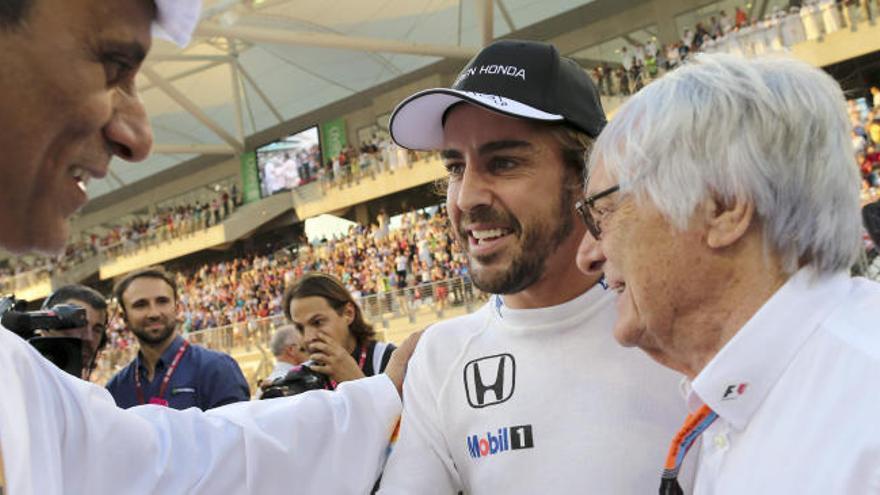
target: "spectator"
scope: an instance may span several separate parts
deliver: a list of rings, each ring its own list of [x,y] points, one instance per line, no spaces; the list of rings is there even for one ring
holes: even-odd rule
[[[748,23],[748,18],[747,14],[741,7],[737,6],[735,9],[735,27],[738,29],[743,29]]]
[[[161,269],[150,268],[129,273],[114,286],[114,296],[119,302],[123,319],[140,344],[140,351],[135,360],[110,380],[107,387],[117,404],[123,408],[150,403],[181,409],[195,406],[203,410],[249,399],[249,389],[238,365],[230,356],[189,344],[177,334],[177,290],[173,279]]]
[[[360,307],[343,285],[335,278],[321,273],[310,273],[305,275],[286,291],[284,298],[285,313],[301,335],[302,341],[310,360],[315,362],[312,369],[329,377],[333,388],[340,383],[384,372],[395,346],[391,344],[376,341],[374,328],[365,321]]]
[[[733,30],[734,25],[734,21],[730,17],[724,10],[721,9],[719,19],[720,29],[721,27],[720,35],[725,35],[729,33]]]
[[[105,298],[95,290],[82,284],[71,284],[60,287],[44,301],[43,307],[48,309],[60,304],[70,304],[84,308],[86,312],[87,325],[83,328],[62,330],[50,330],[45,332],[46,336],[73,337],[81,339],[82,378],[88,381],[95,367],[98,352],[105,347],[107,338],[106,331],[108,319],[107,303]]]
[[[295,366],[299,365],[307,360],[306,350],[301,341],[301,336],[297,330],[293,325],[283,325],[278,327],[272,337],[270,344],[270,349],[276,360],[276,364],[272,371],[265,380],[267,383],[284,376]]]
[[[627,46],[623,46],[621,49],[621,65],[625,71],[630,71],[634,63],[634,57],[632,53],[630,53]]]

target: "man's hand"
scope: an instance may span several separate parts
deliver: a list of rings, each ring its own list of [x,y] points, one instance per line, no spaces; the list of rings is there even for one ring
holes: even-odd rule
[[[341,345],[336,342],[327,334],[323,332],[318,332],[318,341],[312,343],[309,348],[310,354],[309,358],[317,364],[310,367],[315,371],[326,375],[332,380],[338,383],[365,377],[363,371],[359,368],[358,364],[354,359]]]
[[[385,370],[385,372],[395,385],[402,396],[402,387],[408,362],[411,357],[424,330],[422,330],[412,334],[394,351],[390,360]]]

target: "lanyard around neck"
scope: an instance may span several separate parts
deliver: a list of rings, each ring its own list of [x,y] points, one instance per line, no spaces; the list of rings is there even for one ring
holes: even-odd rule
[[[161,405],[167,405],[167,400],[163,399],[167,387],[183,355],[189,346],[189,342],[185,340],[179,348],[166,372],[157,395],[151,399],[151,403],[157,403]],[[146,404],[143,388],[140,381],[140,376],[139,367],[135,368],[135,383],[136,393],[139,404]],[[153,399],[158,399],[158,401],[154,402]]]
[[[700,435],[718,418],[717,414],[704,404],[698,410],[687,417],[683,425],[671,442],[663,471],[659,493],[663,495],[682,495],[683,491],[678,482],[677,478],[686,454]]]

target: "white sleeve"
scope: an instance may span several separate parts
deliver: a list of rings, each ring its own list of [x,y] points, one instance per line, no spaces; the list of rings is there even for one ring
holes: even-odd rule
[[[10,493],[49,495],[73,493],[119,494],[185,493],[190,494],[227,493],[292,494],[301,493],[368,494],[381,469],[388,438],[400,412],[400,398],[385,374],[345,383],[335,392],[316,391],[289,398],[232,404],[206,412],[193,408],[182,411],[151,405],[124,410],[117,408],[107,390],[65,374],[36,353],[28,344],[5,330],[0,330],[0,393],[5,400],[0,412],[0,444],[5,464],[7,486]]]
[[[382,477],[380,495],[456,495],[462,488],[442,429],[441,414],[436,398],[435,384],[429,377],[441,374],[439,369],[432,369],[428,357],[433,343],[426,332],[409,362],[404,387],[404,404],[399,437],[392,447],[392,451]]]

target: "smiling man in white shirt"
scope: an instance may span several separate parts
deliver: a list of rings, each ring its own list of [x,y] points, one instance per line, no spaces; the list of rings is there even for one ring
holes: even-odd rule
[[[388,439],[401,410],[399,393],[405,360],[397,353],[383,375],[345,383],[335,394],[314,392],[270,401],[244,402],[203,413],[194,408],[182,411],[151,405],[119,410],[105,389],[68,375],[39,355],[33,347],[7,329],[0,328],[0,469],[0,491],[20,495],[101,494],[298,493],[321,492],[337,494],[364,493],[373,484],[384,458]],[[5,177],[0,186],[0,246],[15,253],[62,251],[69,232],[69,217],[87,202],[87,180],[105,175],[112,156],[136,162],[147,157],[152,143],[150,124],[135,85],[136,74],[151,45],[152,30],[185,44],[199,16],[199,0],[4,0],[0,5],[0,121],[4,129],[0,136],[0,169]],[[345,463],[345,476],[335,476],[340,463]]]
[[[656,81],[625,103],[598,139],[591,157],[587,196],[578,206],[590,234],[584,237],[577,259],[582,270],[604,269],[611,288],[618,292],[615,337],[625,346],[638,346],[659,362],[690,377],[687,402],[692,414],[669,448],[660,494],[682,493],[675,480],[677,466],[693,442],[702,444],[695,488],[696,494],[849,494],[880,493],[880,434],[876,426],[880,403],[872,389],[880,379],[880,338],[875,317],[880,301],[880,284],[848,277],[860,249],[859,178],[849,141],[845,102],[839,85],[828,75],[801,62],[785,59],[745,60],[727,55],[708,55]]]
[[[618,347],[608,331],[614,320],[613,296],[599,284],[601,273],[580,274],[574,259],[584,231],[574,209],[584,178],[584,155],[606,121],[597,90],[585,71],[572,60],[562,57],[551,44],[504,39],[486,46],[461,72],[452,87],[422,90],[399,105],[391,119],[391,134],[398,144],[412,149],[440,149],[448,174],[446,203],[452,231],[467,256],[468,268],[475,286],[494,296],[477,312],[438,323],[427,330],[408,371],[400,436],[383,475],[381,495],[528,494],[641,494],[652,490],[664,453],[665,430],[673,429],[685,409],[675,395],[681,376],[655,367],[645,355]]]

